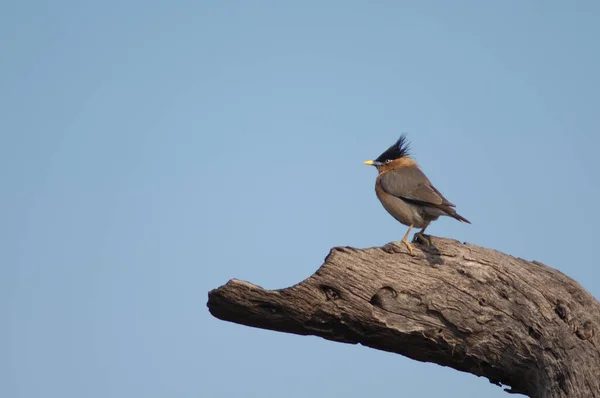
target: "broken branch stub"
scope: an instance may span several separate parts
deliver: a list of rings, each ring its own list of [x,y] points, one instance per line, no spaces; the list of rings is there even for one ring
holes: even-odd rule
[[[346,247],[333,248],[320,268],[309,278],[291,287],[279,290],[265,290],[258,286],[235,279],[209,293],[208,309],[216,318],[244,325],[302,335],[314,335],[338,342],[360,344],[381,350],[397,353],[419,361],[432,362],[487,378],[495,384],[511,386],[507,391],[538,397],[600,397],[600,355],[597,331],[600,320],[600,304],[576,282],[558,271],[536,261],[529,262],[500,252],[448,239],[432,237],[430,247],[415,245],[415,256],[410,256],[405,247],[392,243],[380,248],[357,249]]]

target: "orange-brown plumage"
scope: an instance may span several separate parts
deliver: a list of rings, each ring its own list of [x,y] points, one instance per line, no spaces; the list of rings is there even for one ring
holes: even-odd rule
[[[375,186],[376,194],[386,211],[402,224],[410,227],[402,240],[412,254],[412,248],[407,239],[408,235],[413,227],[422,228],[422,230],[414,236],[424,240],[424,231],[431,222],[436,220],[441,216],[449,216],[466,223],[471,223],[454,210],[455,205],[447,200],[432,184],[422,171],[419,166],[408,154],[409,145],[404,134],[398,141],[384,152],[374,161],[368,161],[364,164],[374,165],[379,171]]]
[[[389,162],[376,167],[380,174],[391,170],[400,168],[405,167],[419,167],[417,163],[411,158],[407,156],[408,157],[404,157],[397,159],[393,160]]]

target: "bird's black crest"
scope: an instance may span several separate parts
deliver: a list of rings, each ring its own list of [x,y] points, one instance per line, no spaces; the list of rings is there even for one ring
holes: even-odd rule
[[[382,163],[390,160],[394,160],[403,157],[409,156],[410,145],[405,134],[402,134],[396,143],[391,146],[375,160]]]

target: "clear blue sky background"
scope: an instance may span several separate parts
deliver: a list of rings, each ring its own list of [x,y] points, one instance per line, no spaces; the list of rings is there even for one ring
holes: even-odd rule
[[[290,286],[314,273],[332,245],[369,247],[400,239],[406,229],[387,215],[374,195],[375,170],[364,165],[407,131],[417,159],[436,186],[474,223],[468,226],[446,218],[431,225],[430,232],[548,263],[581,282],[595,297],[600,297],[597,239],[599,184],[600,3],[591,1],[378,1],[178,1],[61,1],[5,1],[0,7],[0,392],[1,398],[160,397],[362,397],[379,395],[417,397],[505,397],[505,393],[485,379],[371,349],[238,326],[211,318],[206,308],[207,292],[236,276],[270,289]]]

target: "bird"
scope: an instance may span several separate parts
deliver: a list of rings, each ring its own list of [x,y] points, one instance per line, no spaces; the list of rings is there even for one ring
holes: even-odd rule
[[[405,244],[412,256],[414,250],[407,239],[412,228],[421,228],[420,232],[416,233],[414,239],[424,242],[428,247],[430,243],[425,236],[424,232],[431,222],[436,220],[441,216],[449,216],[463,223],[472,223],[457,213],[455,209],[456,205],[448,201],[433,185],[410,154],[410,145],[406,134],[402,134],[398,140],[374,160],[366,160],[363,164],[375,166],[378,172],[375,185],[376,196],[389,214],[402,224],[409,227],[401,242]]]

